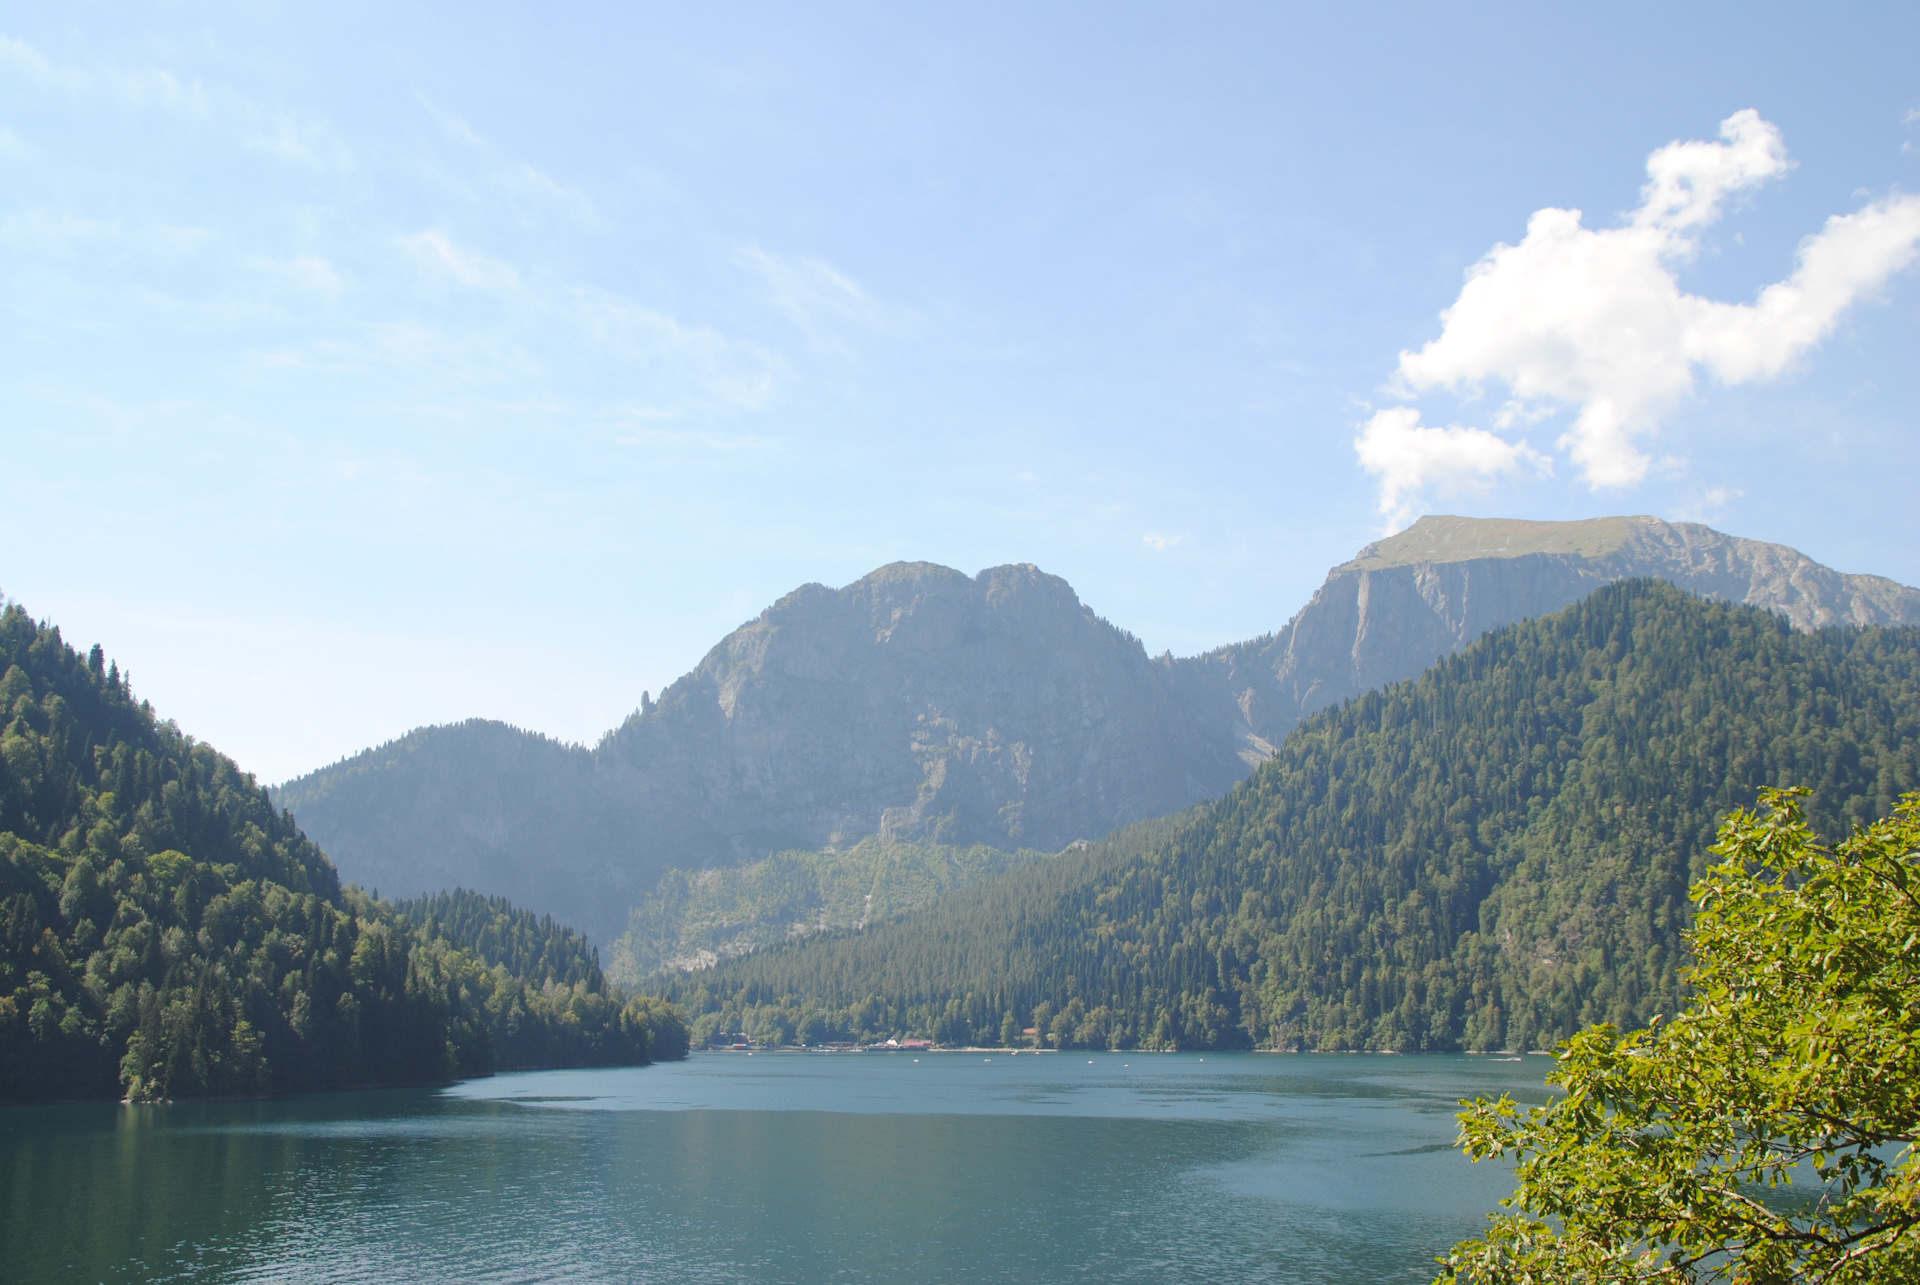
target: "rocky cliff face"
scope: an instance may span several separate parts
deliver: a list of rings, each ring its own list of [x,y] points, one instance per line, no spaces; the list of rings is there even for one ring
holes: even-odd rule
[[[647,816],[681,815],[684,845],[712,854],[763,856],[769,846],[808,847],[848,844],[875,832],[887,838],[1054,848],[1131,820],[1182,807],[1226,789],[1242,771],[1180,700],[1137,640],[1091,613],[1063,580],[1026,565],[993,568],[974,577],[922,562],[889,566],[841,590],[805,585],[723,640],[696,669],[611,735],[598,753],[605,770],[642,799]]]
[[[863,838],[1052,849],[1215,796],[1249,773],[1307,713],[1415,674],[1493,628],[1564,607],[1614,579],[1651,575],[1701,594],[1781,610],[1801,629],[1833,624],[1920,623],[1920,593],[1877,577],[1840,575],[1787,548],[1645,517],[1541,524],[1430,517],[1335,568],[1309,603],[1279,632],[1197,657],[1148,659],[1138,641],[1090,612],[1064,581],[1023,564],[969,575],[927,563],[892,564],[843,589],[804,585],[722,640],[696,668],[589,751],[486,722],[428,729],[280,787],[278,795],[353,881],[405,896],[463,884],[558,916],[607,942],[663,871],[740,864],[779,850],[849,846]]]
[[[563,917],[607,940],[659,873],[763,858],[769,851],[849,845],[863,837],[1050,849],[1217,795],[1246,773],[1246,766],[1178,694],[1165,667],[1151,661],[1138,641],[1090,612],[1064,581],[1026,565],[993,568],[974,577],[930,564],[894,564],[842,589],[805,585],[723,640],[697,667],[588,752],[547,744],[512,747],[515,731],[484,723],[428,730],[282,787],[279,794],[350,878],[401,896],[463,883]]]
[[[1431,516],[1335,568],[1304,609],[1277,633],[1190,659],[1165,661],[1184,697],[1237,737],[1244,757],[1257,756],[1314,711],[1369,690],[1417,675],[1491,629],[1564,608],[1606,583],[1632,577],[1661,578],[1702,596],[1775,609],[1803,631],[1828,625],[1920,624],[1920,592],[1880,577],[1838,573],[1787,547],[1733,537],[1696,524],[1666,522],[1652,517],[1619,517],[1558,523]]]

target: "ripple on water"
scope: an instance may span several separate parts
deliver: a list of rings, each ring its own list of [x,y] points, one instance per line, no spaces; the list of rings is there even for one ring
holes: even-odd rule
[[[1478,1227],[1509,1181],[1495,1166],[1470,1166],[1450,1148],[1456,1099],[1481,1092],[1539,1098],[1538,1067],[1464,1058],[1141,1056],[1093,1059],[922,1054],[920,1063],[896,1056],[703,1056],[669,1067],[508,1075],[437,1091],[343,1094],[275,1102],[146,1108],[58,1107],[0,1109],[0,1240],[19,1279],[93,1281],[519,1282],[1001,1280],[1356,1282],[1430,1279],[1433,1254]]]

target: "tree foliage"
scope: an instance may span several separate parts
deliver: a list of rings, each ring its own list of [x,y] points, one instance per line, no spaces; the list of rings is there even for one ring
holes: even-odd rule
[[[1493,632],[1421,677],[1314,715],[1247,781],[1217,802],[946,895],[931,907],[889,923],[761,953],[662,981],[704,1032],[796,1033],[804,1021],[847,1038],[910,1033],[959,1042],[1000,1043],[1003,1030],[1060,1045],[1425,1050],[1546,1048],[1597,1021],[1634,1029],[1682,1004],[1689,883],[1704,871],[1719,821],[1769,785],[1809,784],[1808,819],[1826,835],[1887,813],[1902,792],[1920,788],[1920,630],[1841,628],[1801,634],[1767,611],[1701,600],[1657,581],[1616,583],[1560,613]]]
[[[439,939],[491,965],[505,966],[511,974],[538,985],[587,983],[592,990],[603,990],[603,976],[598,955],[584,935],[548,916],[516,907],[506,898],[458,888],[449,892],[391,902],[394,911],[430,937]]]
[[[1713,850],[1721,859],[1695,887],[1701,913],[1691,934],[1693,999],[1673,1019],[1625,1036],[1608,1025],[1584,1031],[1569,1043],[1548,1082],[1565,1092],[1547,1106],[1521,1112],[1510,1099],[1477,1102],[1462,1114],[1462,1143],[1474,1159],[1516,1157],[1518,1189],[1485,1237],[1455,1247],[1439,1280],[1447,1285],[1537,1282],[1829,1282],[1838,1285],[1920,1280],[1920,857],[1920,795],[1909,795],[1890,816],[1829,849],[1815,839],[1798,792],[1771,791],[1764,815],[1736,812]]]
[[[488,959],[480,941],[463,948],[434,923],[418,923],[340,882],[329,860],[235,763],[156,718],[97,648],[85,658],[14,604],[0,610],[0,1099],[246,1095],[374,1084],[421,1083],[516,1066],[637,1062],[685,1051],[685,1027],[659,1001],[629,1001],[592,974],[542,972],[519,958]]]

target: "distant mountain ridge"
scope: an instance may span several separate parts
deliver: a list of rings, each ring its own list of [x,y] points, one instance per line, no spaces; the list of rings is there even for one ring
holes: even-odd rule
[[[1202,707],[1211,703],[1216,724],[1238,718],[1243,745],[1263,757],[1306,716],[1354,696],[1414,676],[1492,629],[1558,610],[1619,579],[1658,578],[1703,597],[1774,610],[1800,631],[1840,624],[1859,626],[1920,624],[1920,592],[1880,576],[1839,573],[1786,546],[1729,536],[1705,526],[1637,516],[1554,522],[1427,516],[1402,532],[1364,547],[1355,558],[1334,568],[1306,606],[1277,633],[1170,663],[1189,700]]]
[[[425,729],[283,785],[275,793],[351,879],[401,897],[463,886],[502,895],[611,941],[664,872],[737,865],[783,850],[845,848],[864,838],[1051,850],[1218,796],[1253,770],[1304,717],[1354,695],[1415,676],[1493,628],[1556,611],[1621,578],[1658,577],[1703,596],[1774,609],[1801,631],[1829,624],[1920,624],[1920,592],[1878,577],[1840,574],[1788,548],[1644,516],[1557,523],[1429,516],[1335,568],[1308,603],[1278,632],[1191,658],[1148,657],[1137,639],[1089,610],[1065,581],[1023,563],[969,575],[929,563],[893,563],[841,589],[804,585],[722,640],[697,667],[588,751],[483,720]]]

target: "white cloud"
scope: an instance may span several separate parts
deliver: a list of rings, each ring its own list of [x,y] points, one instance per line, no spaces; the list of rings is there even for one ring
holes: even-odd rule
[[[1395,384],[1407,396],[1439,388],[1474,392],[1490,381],[1506,385],[1512,398],[1494,423],[1505,428],[1547,408],[1577,407],[1573,424],[1558,441],[1593,488],[1632,486],[1644,478],[1652,462],[1641,446],[1694,387],[1696,369],[1730,385],[1777,378],[1833,331],[1844,311],[1914,261],[1920,242],[1920,197],[1896,194],[1832,219],[1801,243],[1792,275],[1763,289],[1751,305],[1710,300],[1681,291],[1674,271],[1697,252],[1699,233],[1719,219],[1729,202],[1791,168],[1779,131],[1750,109],[1723,121],[1718,142],[1675,142],[1652,152],[1640,205],[1619,228],[1587,229],[1578,210],[1548,208],[1535,212],[1519,245],[1499,244],[1474,266],[1456,302],[1442,314],[1442,333],[1418,351],[1401,353]],[[1418,416],[1388,422],[1375,415],[1357,443],[1367,468],[1382,478],[1382,508],[1395,512],[1427,483],[1457,478],[1470,460],[1484,473],[1500,460],[1505,440],[1477,430],[1414,430]],[[1444,451],[1420,432],[1472,433]],[[1396,441],[1411,453],[1404,461],[1388,458]]]
[[[1480,428],[1427,426],[1420,423],[1420,411],[1407,406],[1380,410],[1367,421],[1354,443],[1363,470],[1379,476],[1381,490],[1379,506],[1390,528],[1403,525],[1412,514],[1414,502],[1425,488],[1436,485],[1445,493],[1459,493],[1480,488],[1495,479],[1528,469],[1545,470],[1547,462],[1523,442],[1516,444]]]
[[[1156,532],[1148,532],[1143,537],[1143,543],[1149,547],[1159,552],[1164,552],[1183,543],[1184,536],[1179,534],[1169,535]]]
[[[1670,143],[1651,154],[1647,164],[1649,180],[1642,190],[1642,204],[1632,217],[1634,225],[1679,230],[1705,226],[1719,219],[1726,198],[1785,173],[1791,166],[1780,131],[1749,108],[1722,121],[1719,143],[1696,141]]]

